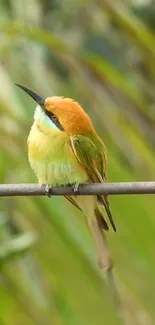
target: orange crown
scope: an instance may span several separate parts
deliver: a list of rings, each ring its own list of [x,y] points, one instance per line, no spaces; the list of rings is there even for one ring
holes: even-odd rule
[[[54,96],[53,97],[49,97],[45,99],[44,106],[46,110],[56,115],[59,121],[64,128],[65,131],[71,133],[79,133],[95,132],[91,121],[88,115],[87,115],[79,104],[79,103],[69,98],[66,98]]]

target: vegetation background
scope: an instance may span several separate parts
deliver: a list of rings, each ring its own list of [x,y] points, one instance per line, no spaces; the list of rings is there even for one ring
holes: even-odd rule
[[[33,118],[34,102],[14,85],[15,81],[35,91],[42,96],[59,95],[71,97],[79,101],[91,117],[97,130],[107,146],[109,164],[108,177],[110,181],[154,180],[155,175],[155,1],[104,0],[100,1],[83,0],[0,0],[0,183],[22,183],[37,182],[27,162],[27,137]],[[123,314],[123,323],[119,318],[105,282],[97,268],[94,245],[80,213],[62,198],[1,198],[0,206],[0,325],[91,325],[112,324],[155,325],[155,198],[151,196],[123,196],[111,197],[111,206],[118,230],[116,234],[110,231],[108,235],[108,241],[115,263],[115,273],[118,290],[121,297]]]

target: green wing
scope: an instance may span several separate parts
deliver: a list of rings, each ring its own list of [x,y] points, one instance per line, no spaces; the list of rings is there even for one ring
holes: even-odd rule
[[[103,144],[99,138],[95,138],[95,143],[89,138],[85,136],[81,135],[70,136],[70,144],[74,154],[79,162],[80,162],[87,172],[90,182],[95,183],[101,183],[106,181],[106,160],[105,149]],[[116,229],[110,210],[107,195],[98,195],[98,202],[104,206],[112,226],[115,231],[116,231]]]
[[[85,168],[89,177],[90,182],[98,182],[99,180],[99,176],[98,176],[96,171],[98,171],[102,179],[105,180],[106,178],[105,171],[106,173],[106,161],[104,153],[101,152],[101,145],[99,149],[97,147],[92,140],[91,141],[88,137],[81,135],[70,136],[70,143],[73,151],[75,155],[78,160]]]

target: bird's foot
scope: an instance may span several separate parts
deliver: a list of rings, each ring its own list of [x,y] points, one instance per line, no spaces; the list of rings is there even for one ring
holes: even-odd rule
[[[75,184],[71,187],[73,188],[73,192],[75,195],[80,193],[79,189],[79,185],[81,184]]]
[[[51,197],[51,192],[52,186],[48,184],[46,184],[45,187],[45,193],[50,199]]]

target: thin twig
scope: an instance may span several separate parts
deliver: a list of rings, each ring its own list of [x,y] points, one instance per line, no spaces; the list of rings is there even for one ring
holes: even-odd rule
[[[87,184],[79,185],[78,192],[76,192],[76,195],[89,195],[106,194],[110,195],[139,194],[155,194],[155,182],[126,182],[122,183],[121,183]],[[47,194],[46,186],[42,186],[38,184],[0,184],[0,197],[13,196],[43,196]],[[52,196],[75,195],[73,186],[52,187],[52,185],[49,189],[49,194]]]

